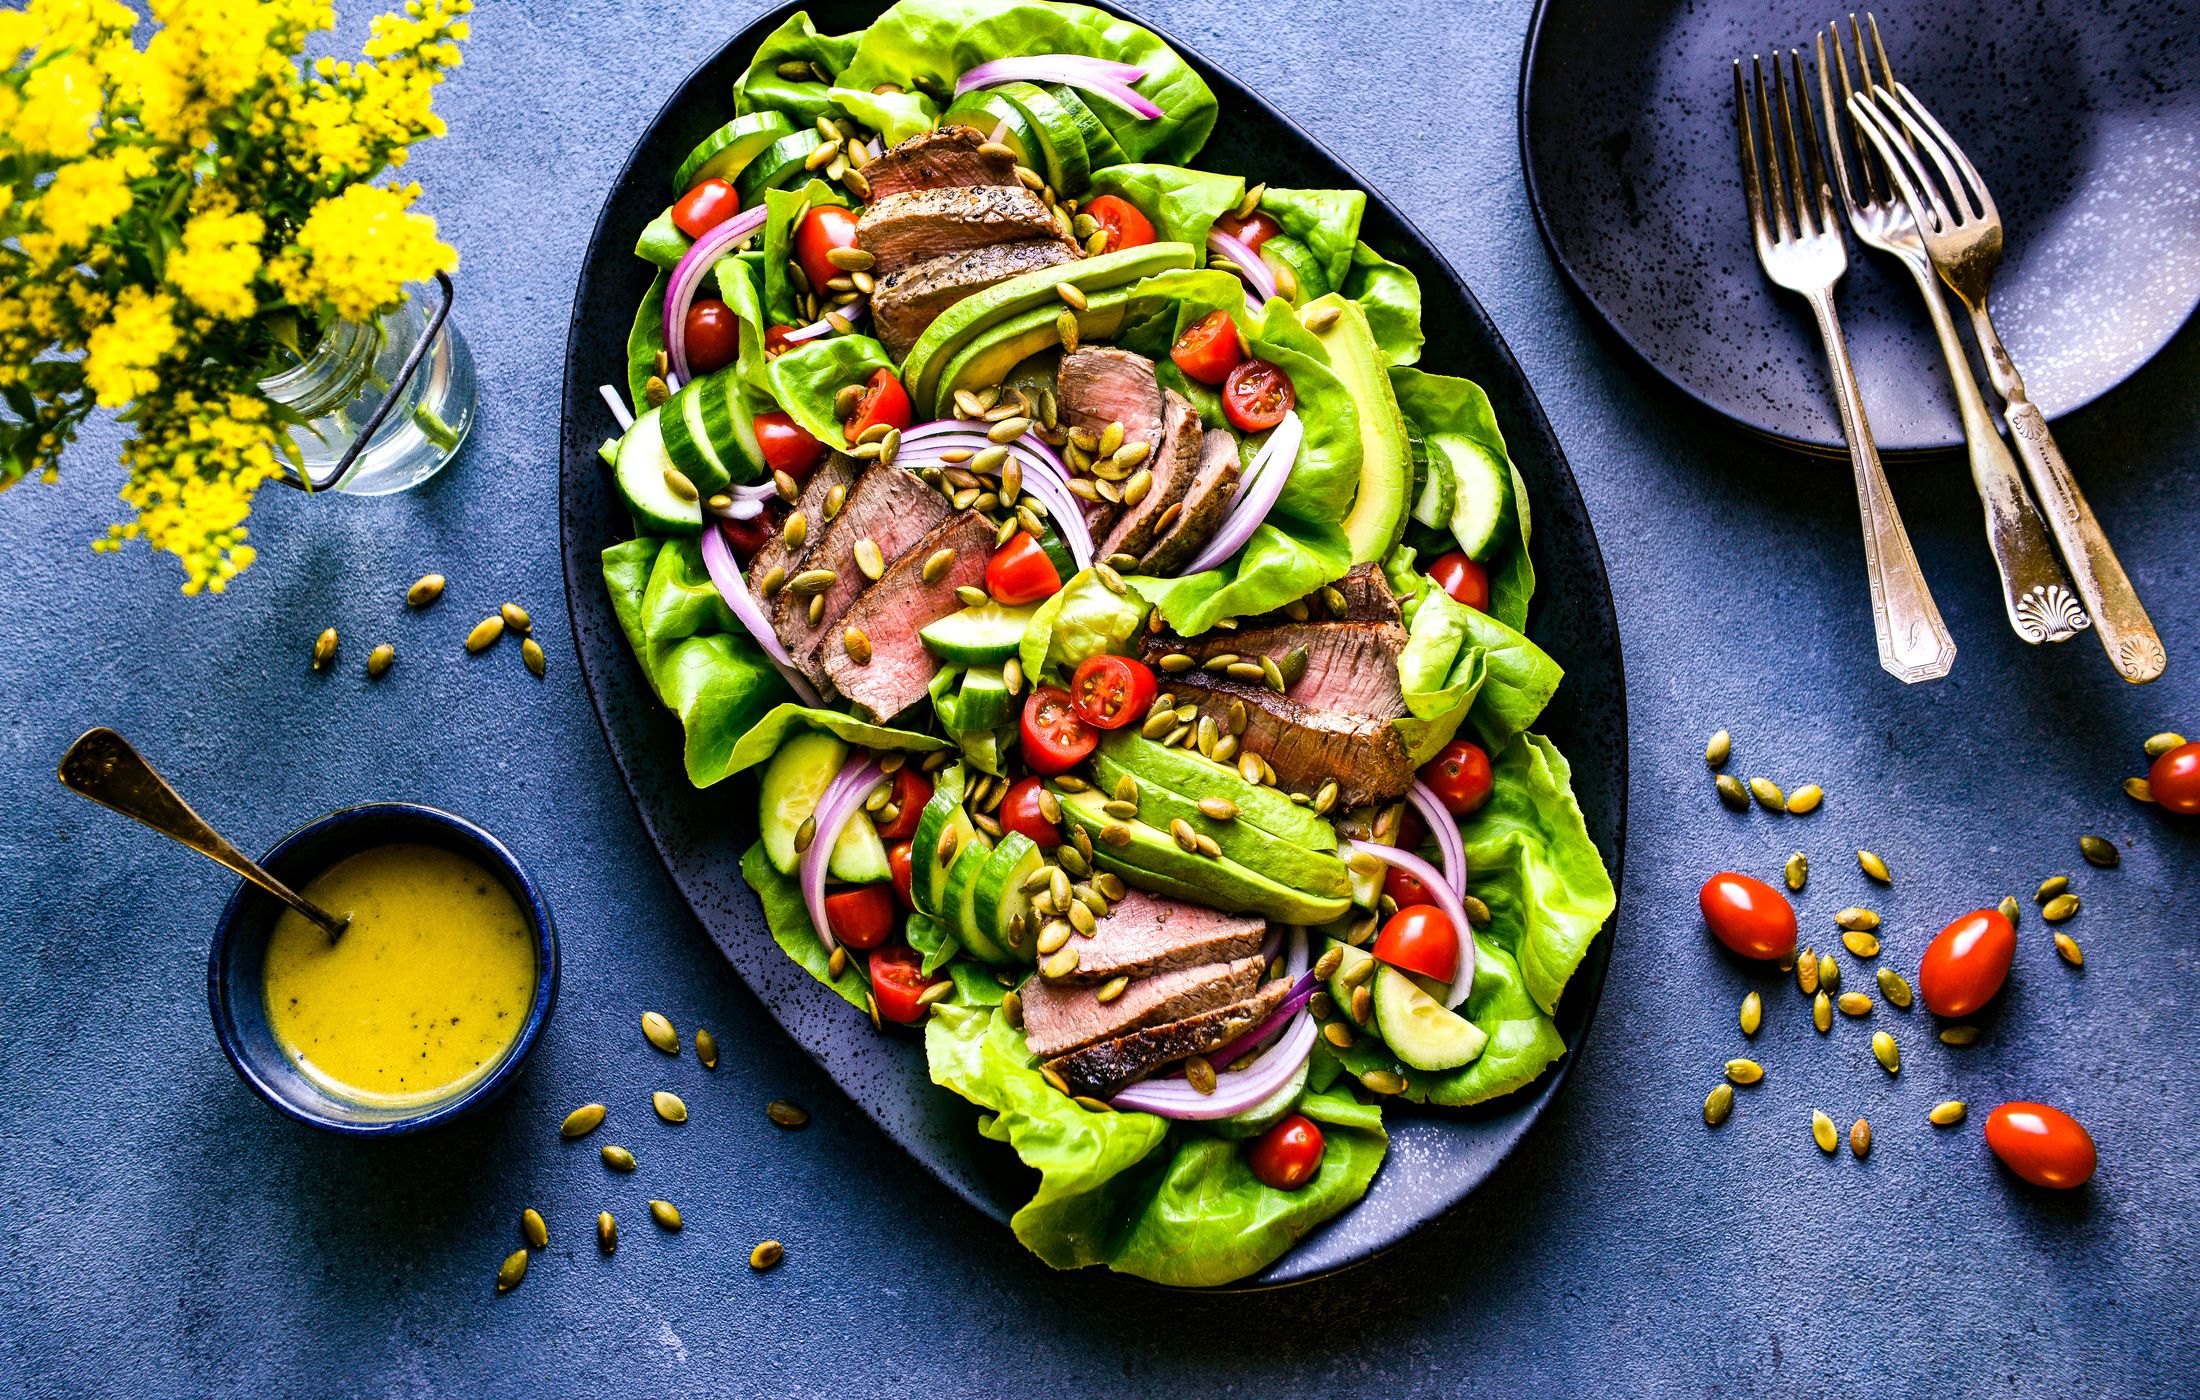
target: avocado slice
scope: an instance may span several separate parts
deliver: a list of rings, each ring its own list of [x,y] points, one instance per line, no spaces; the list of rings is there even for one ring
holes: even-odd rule
[[[1192,750],[1168,747],[1144,738],[1134,727],[1109,732],[1098,750],[1098,761],[1171,791],[1196,797],[1221,796],[1239,807],[1238,822],[1252,826],[1287,843],[1316,852],[1332,852],[1338,847],[1334,826],[1302,805],[1292,803],[1280,789],[1247,783],[1232,766],[1215,762]]]
[[[1289,887],[1245,867],[1227,856],[1211,857],[1183,850],[1169,833],[1136,818],[1120,821],[1103,811],[1108,795],[1095,789],[1073,794],[1057,791],[1064,817],[1087,832],[1095,841],[1094,862],[1104,869],[1113,869],[1130,883],[1214,908],[1256,914],[1282,922],[1313,923],[1332,918],[1350,906],[1346,897],[1325,897]],[[1119,846],[1101,840],[1102,832],[1117,825],[1127,829],[1130,840]]]
[[[1227,858],[1280,883],[1319,896],[1350,897],[1352,884],[1346,864],[1334,855],[1278,837],[1243,819],[1217,820],[1200,811],[1197,801],[1149,776],[1142,780],[1106,753],[1095,754],[1095,769],[1102,789],[1112,791],[1123,777],[1131,776],[1139,789],[1140,815],[1154,826],[1166,829],[1174,819],[1183,819],[1195,833],[1211,836]],[[1200,784],[1201,795],[1236,799],[1217,784]]]
[[[1043,306],[996,324],[972,338],[954,357],[939,377],[939,413],[945,414],[958,388],[981,389],[998,384],[1023,360],[1060,344],[1059,317],[1068,306],[1059,303],[1051,307]],[[1120,329],[1134,287],[1118,287],[1092,296],[1084,310],[1075,312],[1080,337],[1106,341]]]
[[[1088,296],[1165,272],[1195,266],[1198,254],[1189,244],[1161,241],[1024,273],[958,301],[932,323],[903,360],[902,382],[921,410],[952,396],[939,393],[939,377],[970,340],[1001,321],[1043,307],[1057,311],[1061,305],[1054,289],[1059,283],[1073,283]]]
[[[1388,556],[1402,536],[1411,502],[1412,453],[1405,423],[1362,308],[1333,293],[1308,304],[1300,311],[1302,321],[1315,322],[1332,307],[1337,312],[1316,336],[1329,356],[1330,366],[1351,393],[1359,409],[1363,454],[1362,472],[1352,510],[1341,523],[1355,563],[1378,562]]]

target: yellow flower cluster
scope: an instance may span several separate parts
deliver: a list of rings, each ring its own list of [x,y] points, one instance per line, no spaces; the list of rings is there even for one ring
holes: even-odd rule
[[[281,472],[277,455],[280,432],[264,399],[242,393],[206,398],[186,389],[157,402],[148,425],[124,450],[124,462],[133,474],[120,496],[138,512],[134,521],[113,526],[94,548],[112,552],[129,539],[142,538],[179,556],[186,570],[185,593],[222,592],[232,578],[253,562],[257,552],[248,544],[245,524],[256,489]]]
[[[173,318],[175,300],[166,293],[154,293],[135,286],[123,289],[109,320],[90,331],[84,363],[84,378],[102,407],[119,409],[157,388],[161,380],[153,368],[176,347],[180,335]]]
[[[144,128],[157,140],[195,147],[212,139],[214,123],[266,84],[285,85],[295,77],[294,61],[309,33],[333,26],[334,9],[314,0],[155,0],[150,9],[160,27],[146,47],[136,68],[136,91]]]
[[[265,222],[255,214],[208,209],[193,216],[184,228],[181,248],[168,259],[167,278],[192,304],[215,316],[234,319],[250,316],[259,304],[253,286],[261,265],[258,248],[265,231]]]
[[[457,252],[437,238],[433,220],[407,211],[419,191],[417,185],[397,189],[355,184],[336,198],[318,205],[272,272],[278,286],[298,305],[328,305],[340,318],[363,322],[400,297],[405,283],[456,269]]]

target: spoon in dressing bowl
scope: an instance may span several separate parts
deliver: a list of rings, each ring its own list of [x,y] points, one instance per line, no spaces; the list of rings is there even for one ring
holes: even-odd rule
[[[349,912],[337,918],[308,901],[236,849],[200,817],[120,734],[103,726],[86,732],[68,750],[57,769],[60,782],[72,791],[134,819],[221,864],[276,897],[324,930],[332,942],[340,938],[350,922]]]

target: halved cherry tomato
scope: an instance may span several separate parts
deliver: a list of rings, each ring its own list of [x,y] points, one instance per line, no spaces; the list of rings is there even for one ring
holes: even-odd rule
[[[691,374],[700,376],[734,363],[739,353],[739,320],[723,301],[706,298],[692,302],[684,321],[685,348]]]
[[[1245,357],[1237,330],[1228,312],[1219,310],[1210,313],[1184,332],[1175,342],[1170,352],[1172,360],[1187,377],[1209,386],[1221,386]]]
[[[1042,784],[1039,778],[1027,776],[1011,784],[995,816],[1004,831],[1018,831],[1043,849],[1054,849],[1062,840],[1059,829],[1046,819],[1039,801]]]
[[[911,403],[903,386],[891,369],[881,367],[874,372],[843,429],[850,444],[858,442],[866,431],[880,423],[896,429],[906,429],[912,422]]]
[[[1050,597],[1062,588],[1062,580],[1052,560],[1028,532],[1018,531],[990,557],[985,570],[986,591],[998,602],[1007,606],[1023,606]]]
[[[1699,893],[1699,905],[1705,922],[1722,944],[1741,956],[1761,960],[1779,959],[1793,953],[1797,945],[1797,921],[1792,907],[1784,895],[1763,881],[1731,871],[1710,876]]]
[[[771,325],[765,330],[763,338],[764,348],[767,356],[775,356],[785,352],[792,344],[790,338],[793,328],[780,325]]]
[[[774,411],[754,415],[753,426],[767,469],[776,472],[784,471],[799,483],[807,478],[824,456],[826,446],[801,427],[787,414]]]
[[[852,948],[861,950],[879,947],[894,930],[897,922],[893,889],[886,885],[868,884],[828,894],[824,900],[826,917],[835,938]]]
[[[2148,779],[2155,802],[2167,811],[2187,815],[2200,814],[2200,742],[2189,742],[2161,754],[2151,766]]]
[[[1103,729],[1115,730],[1144,717],[1151,707],[1158,688],[1153,672],[1139,660],[1104,654],[1088,658],[1079,665],[1072,678],[1070,693],[1080,716],[1088,723]]]
[[[1243,361],[1230,371],[1224,382],[1222,397],[1225,416],[1239,431],[1256,432],[1275,427],[1295,405],[1295,389],[1287,374],[1280,367],[1258,358]]]
[[[899,808],[892,823],[877,823],[877,832],[882,839],[889,841],[905,840],[913,837],[924,806],[932,797],[933,783],[912,766],[906,764],[893,775],[894,790],[890,802]]]
[[[1437,557],[1428,567],[1428,575],[1442,590],[1462,605],[1486,613],[1490,602],[1490,584],[1487,570],[1461,552],[1454,551]]]
[[[1919,965],[1918,990],[1928,1009],[1942,1017],[1968,1016],[1990,1002],[2004,984],[2016,950],[2016,930],[1998,909],[1979,909],[1953,920],[1931,941]]]
[[[1257,209],[1241,220],[1234,213],[1222,216],[1215,221],[1213,228],[1227,236],[1235,237],[1256,251],[1270,238],[1282,232],[1280,224],[1264,212]]]
[[[1092,199],[1084,205],[1082,212],[1093,218],[1107,236],[1102,252],[1112,252],[1153,243],[1156,235],[1153,224],[1136,206],[1118,196],[1103,194]]]
[[[1400,868],[1393,866],[1387,868],[1381,893],[1390,897],[1400,910],[1417,905],[1431,905],[1434,899],[1425,885],[1416,877]]]
[[[913,863],[911,843],[905,840],[890,844],[887,848],[889,867],[894,888],[905,909],[914,910],[912,893]]]
[[[1460,938],[1448,915],[1436,905],[1425,903],[1402,907],[1386,922],[1372,947],[1373,956],[1384,963],[1449,984],[1457,975],[1461,953]]]
[[[673,223],[691,239],[695,239],[739,212],[740,201],[731,184],[723,179],[713,178],[698,183],[672,205],[671,216]]]
[[[1259,1181],[1275,1190],[1294,1191],[1304,1186],[1318,1174],[1325,1151],[1324,1139],[1319,1127],[1304,1115],[1294,1114],[1284,1119],[1255,1140],[1247,1151],[1248,1166]]]
[[[2089,1179],[2097,1167],[2097,1149],[2088,1131],[2071,1116],[2045,1104],[2018,1101],[1999,1105],[1988,1114],[1984,1134],[1989,1148],[2017,1175],[2036,1186],[2070,1190]]]
[[[1068,693],[1054,686],[1035,689],[1027,700],[1020,719],[1020,733],[1025,764],[1035,772],[1045,775],[1062,773],[1087,757],[1097,745],[1099,734],[1078,715]]]
[[[907,945],[897,944],[879,949],[869,957],[869,968],[874,998],[881,1018],[902,1024],[910,1024],[922,1019],[927,1010],[919,999],[934,981],[922,974],[922,958]]]
[[[1461,816],[1473,813],[1486,804],[1492,792],[1494,780],[1488,755],[1478,746],[1465,740],[1453,740],[1445,745],[1432,760],[1420,769],[1420,778],[1452,814]]]
[[[826,284],[832,279],[847,274],[829,260],[828,253],[833,249],[855,247],[857,239],[857,216],[853,211],[836,206],[821,205],[811,209],[797,229],[793,240],[795,255],[813,291],[823,298]]]
[[[718,522],[721,533],[738,559],[745,563],[777,533],[772,518],[768,512],[746,520],[722,519]]]

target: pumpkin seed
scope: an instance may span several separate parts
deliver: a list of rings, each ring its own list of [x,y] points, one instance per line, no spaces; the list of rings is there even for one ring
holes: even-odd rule
[[[1730,1116],[1735,1098],[1732,1086],[1727,1083],[1720,1083],[1714,1087],[1706,1097],[1703,1107],[1703,1117],[1707,1126],[1715,1127],[1723,1123]]]
[[[1159,661],[1160,668],[1167,674],[1177,674],[1190,669],[1195,660],[1188,654],[1181,652],[1173,652],[1165,655]]]
[[[798,827],[794,840],[794,848],[797,854],[805,853],[814,841],[817,828],[814,815],[806,818]]]
[[[1841,974],[1839,964],[1830,954],[1820,953],[1818,963],[1818,981],[1821,988],[1830,993],[1838,991]]]
[[[2074,894],[2064,893],[2056,896],[2048,901],[2041,911],[2043,919],[2052,924],[2066,921],[2075,915],[2080,910],[2080,898]]]
[[[2120,862],[2120,854],[2114,844],[2103,838],[2093,835],[2086,835],[2079,838],[2080,851],[2088,863],[2098,868],[2116,868]]]
[[[1804,815],[1817,809],[1823,802],[1823,790],[1818,784],[1805,784],[1787,795],[1786,811],[1792,815]]]
[[[387,674],[393,665],[396,655],[394,646],[388,643],[384,643],[375,647],[369,655],[366,665],[367,675],[373,679],[378,679]]]
[[[607,1111],[606,1106],[600,1103],[591,1103],[580,1107],[568,1114],[561,1124],[560,1132],[562,1137],[569,1140],[581,1138],[594,1131],[604,1120]]]
[[[2054,876],[2042,882],[2035,893],[2035,903],[2044,905],[2054,898],[2064,894],[2069,888],[2070,882],[2068,876]]]
[[[858,540],[853,551],[853,558],[859,569],[868,580],[876,581],[883,575],[884,561],[879,546],[869,536]]]
[[[847,491],[846,485],[837,484],[829,489],[823,508],[823,518],[828,523],[835,519],[845,503]]]
[[[936,848],[937,863],[943,866],[947,865],[955,855],[960,843],[959,830],[956,826],[948,825],[943,831]]]
[[[605,1165],[611,1169],[623,1173],[630,1173],[636,1169],[636,1160],[631,1152],[622,1146],[607,1144],[600,1149],[600,1156]]]
[[[760,581],[760,590],[764,597],[768,599],[776,595],[786,581],[786,571],[783,565],[774,564],[766,573]]]
[[[1832,1119],[1822,1111],[1813,1110],[1811,1121],[1812,1136],[1820,1150],[1830,1156],[1837,1152],[1838,1145],[1838,1132]]]
[[[652,1104],[659,1117],[665,1121],[677,1124],[687,1121],[688,1113],[685,1103],[677,1095],[668,1091],[657,1091],[652,1094]]]
[[[1127,586],[1117,571],[1104,563],[1096,563],[1092,567],[1095,574],[1108,590],[1120,596],[1127,592]]]
[[[546,674],[546,657],[542,647],[533,637],[527,637],[522,640],[522,659],[528,670],[539,679]]]
[[[535,1249],[545,1248],[548,1243],[548,1233],[545,1219],[536,1209],[529,1207],[522,1211],[522,1230],[523,1238],[528,1246]]]
[[[1852,1155],[1860,1161],[1868,1156],[1871,1148],[1872,1136],[1867,1120],[1859,1117],[1852,1126],[1849,1135],[1849,1142]]]
[[[1725,729],[1720,729],[1711,736],[1705,747],[1704,755],[1707,765],[1714,769],[1722,768],[1731,756],[1732,742],[1730,733]]]
[[[1121,878],[1112,872],[1103,872],[1093,878],[1092,884],[1095,891],[1111,902],[1123,900],[1127,894],[1127,887]]]
[[[2140,803],[2153,804],[2155,800],[2149,780],[2142,777],[2129,777],[2123,781],[2123,789],[2127,796]]]
[[[1075,972],[1080,960],[1080,952],[1074,948],[1061,948],[1041,964],[1042,974],[1050,980],[1057,980]]]
[[[810,1120],[810,1114],[798,1104],[787,1100],[773,1100],[766,1106],[767,1117],[777,1126],[789,1129],[798,1129],[807,1125]]]
[[[784,1246],[776,1240],[767,1240],[758,1244],[752,1251],[749,1261],[752,1269],[758,1272],[768,1271],[782,1262],[785,1254]]]
[[[442,595],[446,586],[446,577],[439,573],[429,573],[416,580],[406,591],[406,605],[413,608],[421,608],[433,603]]]
[[[1858,850],[1857,857],[1860,868],[1867,877],[1883,885],[1891,884],[1891,874],[1884,860],[1876,854],[1867,850]]]
[[[1724,1071],[1729,1081],[1740,1086],[1760,1082],[1764,1076],[1764,1070],[1758,1062],[1743,1057],[1727,1061]]]
[[[494,644],[505,632],[505,622],[501,616],[493,615],[484,619],[473,628],[464,642],[467,652],[478,654]]]
[[[798,510],[790,513],[782,525],[781,534],[785,546],[791,550],[801,549],[807,539],[807,520],[805,512]]]
[[[1963,1122],[1967,1114],[1967,1101],[1952,1099],[1936,1104],[1928,1113],[1928,1119],[1934,1126],[1941,1127],[1955,1126]]]
[[[1127,988],[1130,978],[1126,975],[1119,975],[1102,984],[1095,993],[1095,1000],[1102,1004],[1107,1004],[1120,997]]]
[[[2054,942],[2059,955],[2072,966],[2080,967],[2084,966],[2084,955],[2079,944],[2069,934],[2058,931],[2054,936]]]
[[[2004,896],[1997,906],[1999,912],[2007,919],[2013,928],[2019,924],[2021,911],[2018,901],[2012,896]]]
[[[698,1029],[694,1036],[694,1044],[698,1060],[706,1070],[714,1070],[718,1061],[717,1045],[714,1036],[705,1029]]]
[[[667,1201],[653,1199],[648,1203],[652,1217],[659,1227],[669,1232],[679,1232],[683,1227],[683,1220],[677,1208]]]
[[[1241,778],[1251,785],[1258,786],[1262,784],[1264,771],[1262,761],[1257,754],[1248,752],[1240,755],[1238,759],[1238,767]]]
[[[1877,1031],[1872,1038],[1872,1049],[1874,1057],[1890,1075],[1898,1074],[1900,1069],[1900,1060],[1899,1049],[1893,1036],[1885,1031]]]
[[[1320,595],[1326,608],[1333,616],[1342,617],[1348,612],[1349,606],[1344,594],[1333,585],[1325,585],[1320,591]]]
[[[1849,907],[1838,911],[1834,917],[1838,927],[1844,930],[1858,930],[1867,931],[1880,927],[1881,917],[1871,910],[1858,907]]]
[[[596,1224],[597,1239],[600,1251],[607,1256],[614,1254],[617,1247],[617,1228],[615,1220],[609,1211],[599,1213]]]
[[[1055,283],[1055,290],[1060,299],[1072,309],[1080,311],[1088,309],[1089,303],[1085,293],[1069,281]]]
[[[523,635],[531,632],[531,616],[525,609],[516,604],[507,602],[501,605],[499,611],[509,630]]]
[[[1860,931],[1850,931],[1843,935],[1842,942],[1851,953],[1861,958],[1875,957],[1880,951],[1880,941],[1871,933]]]
[[[1910,985],[1902,975],[1890,967],[1881,966],[1876,973],[1876,978],[1883,997],[1890,1004],[1899,1009],[1908,1009],[1913,1003],[1913,993]]]
[[[1317,791],[1313,801],[1313,809],[1317,815],[1327,815],[1337,804],[1340,792],[1339,785],[1335,779],[1329,779],[1324,781]]]
[[[1808,861],[1804,853],[1798,850],[1792,853],[1785,864],[1783,871],[1787,887],[1794,892],[1800,892],[1806,884],[1808,875]]]
[[[1358,1076],[1360,1083],[1372,1093],[1385,1096],[1398,1094],[1406,1088],[1406,1081],[1402,1075],[1388,1069],[1378,1069],[1365,1072]]]
[[[1960,1024],[1944,1028],[1939,1034],[1940,1042],[1953,1047],[1967,1047],[1976,1043],[1980,1035],[1979,1029],[1976,1025]]]
[[[666,1054],[677,1056],[680,1048],[678,1034],[669,1019],[656,1011],[643,1013],[641,1024],[646,1038],[652,1046]]]
[[[506,1293],[517,1287],[524,1278],[529,1260],[528,1251],[524,1248],[514,1251],[504,1259],[498,1271],[496,1286],[498,1294]]]
[[[2149,759],[2159,758],[2162,754],[2183,746],[2186,741],[2183,735],[2173,732],[2163,732],[2152,736],[2145,741],[2144,750]]]
[[[1818,991],[1819,978],[1817,957],[1814,949],[1805,948],[1795,964],[1795,974],[1799,990],[1808,995]]]
[[[644,403],[651,407],[660,407],[670,400],[672,391],[661,374],[653,374],[645,380]]]
[[[1313,970],[1316,981],[1325,983],[1334,976],[1342,960],[1341,948],[1331,947],[1316,960]]]
[[[1741,1004],[1739,1020],[1740,1027],[1745,1036],[1755,1036],[1762,1023],[1762,999],[1759,993],[1752,991],[1746,995]]]
[[[1180,818],[1171,819],[1169,831],[1178,846],[1188,852],[1196,852],[1197,848],[1196,834],[1187,822]]]
[[[1486,903],[1477,896],[1465,895],[1459,897],[1462,910],[1466,915],[1471,926],[1478,927],[1486,927],[1491,921],[1492,915]]]
[[[1836,1003],[1837,1007],[1843,1014],[1854,1017],[1868,1015],[1872,1009],[1873,1004],[1866,994],[1854,991],[1839,994]]]
[[[1342,1020],[1331,1020],[1323,1028],[1323,1037],[1334,1047],[1341,1050],[1351,1048],[1356,1039],[1349,1027]],[[1332,1004],[1331,1011],[1335,1009]]]
[[[1813,1005],[1813,1019],[1816,1030],[1822,1035],[1830,1032],[1833,1015],[1833,1009],[1831,1000],[1827,993],[1821,990],[1815,994]]]
[[[1233,820],[1238,814],[1237,805],[1225,798],[1209,796],[1200,800],[1199,808],[1206,817],[1219,821]]]
[[[873,652],[872,645],[867,633],[861,628],[852,626],[845,629],[842,638],[844,650],[852,662],[860,666],[866,665],[872,660]]]
[[[335,657],[339,642],[337,630],[331,627],[326,629],[316,637],[311,654],[311,668],[316,671],[324,670]]]
[[[1075,931],[1089,937],[1096,933],[1097,925],[1093,912],[1085,903],[1073,902],[1064,911],[1069,922]]]
[[[1715,785],[1719,798],[1729,809],[1739,812],[1746,811],[1750,804],[1749,792],[1742,783],[1731,775],[1722,773],[1715,778]]]
[[[1748,780],[1749,790],[1762,808],[1783,814],[1788,810],[1785,796],[1781,789],[1770,780],[1760,777],[1753,777]]]
[[[692,480],[686,474],[676,467],[669,466],[664,469],[663,479],[667,487],[678,500],[687,503],[694,503],[700,500],[700,493]]]
[[[1185,1061],[1185,1076],[1187,1083],[1202,1095],[1212,1094],[1216,1087],[1216,1073],[1211,1063],[1205,1057],[1194,1055]],[[1126,981],[1124,977],[1115,981]]]

